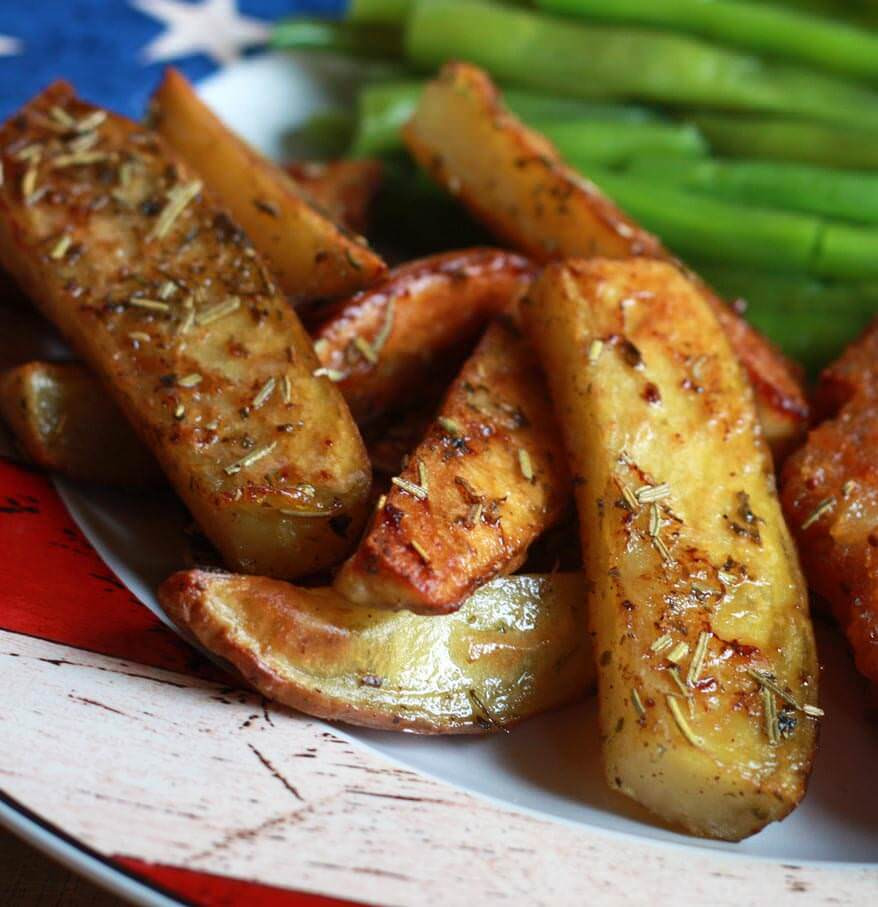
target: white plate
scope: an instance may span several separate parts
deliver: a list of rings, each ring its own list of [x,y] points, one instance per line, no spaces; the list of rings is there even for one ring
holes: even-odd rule
[[[843,642],[834,630],[820,627],[820,653],[824,667],[822,701],[827,711],[815,770],[805,802],[789,819],[738,845],[697,841],[659,827],[640,809],[604,786],[593,701],[527,722],[511,734],[477,739],[416,737],[348,729],[348,737],[410,767],[506,804],[568,822],[585,824],[636,839],[650,839],[688,847],[713,849],[789,862],[834,861],[852,864],[878,862],[878,787],[872,782],[878,761],[878,734],[866,719],[865,686],[854,671]],[[323,61],[304,65],[288,57],[265,56],[234,65],[200,85],[203,95],[225,120],[255,145],[273,156],[282,156],[291,127],[325,104],[349,101],[357,70]],[[117,575],[144,604],[164,619],[154,595],[155,586],[181,564],[183,515],[173,501],[85,488],[59,481],[59,489],[77,523]]]

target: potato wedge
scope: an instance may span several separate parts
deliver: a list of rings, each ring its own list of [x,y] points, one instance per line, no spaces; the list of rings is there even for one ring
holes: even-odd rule
[[[311,341],[242,232],[202,188],[201,183],[153,132],[77,100],[69,86],[56,83],[0,128],[0,151],[5,178],[0,193],[0,260],[102,381],[229,566],[250,571],[293,578],[333,563],[345,555],[365,515],[371,476],[364,446],[344,400],[331,381],[313,374],[319,366]]]
[[[781,474],[781,498],[811,588],[829,603],[852,648],[858,669],[878,691],[878,535],[878,392],[878,321],[873,325],[821,374],[816,394],[817,408],[824,420],[809,433],[807,442],[787,459]]]
[[[335,588],[351,601],[374,607],[406,608],[429,615],[456,610],[478,587],[500,573],[512,572],[523,562],[530,544],[558,519],[568,499],[570,489],[560,437],[547,397],[543,378],[527,342],[511,320],[494,321],[448,391],[434,423],[379,506],[372,523],[354,555],[343,565],[335,580]]]
[[[598,661],[600,716],[609,785],[644,804],[662,818],[697,835],[737,841],[790,812],[803,796],[814,752],[818,670],[805,586],[762,448],[751,388],[703,294],[671,264],[643,259],[623,261],[593,259],[549,265],[524,307],[524,318],[543,362],[567,445],[580,519],[586,576],[590,578],[590,617]]]
[[[19,445],[31,460],[45,469],[56,471],[75,479],[132,487],[162,484],[164,480],[157,463],[127,423],[104,389],[86,368],[76,363],[49,363],[37,361],[20,366],[0,374],[0,414],[12,431]]]
[[[314,716],[372,728],[433,734],[483,734],[499,730],[537,713],[577,700],[593,687],[594,668],[585,630],[584,581],[579,574],[503,577],[483,587],[455,614],[437,618],[420,617],[407,612],[372,611],[350,604],[330,588],[302,588],[260,577],[226,575],[195,570],[175,574],[160,587],[159,598],[168,615],[211,651],[231,662],[251,685],[268,698]]]
[[[312,161],[288,163],[284,169],[315,207],[327,214],[333,221],[358,234],[366,233],[369,222],[370,207],[381,186],[383,170],[381,162],[377,160],[342,160],[322,162]]]
[[[466,63],[446,64],[438,78],[428,84],[403,135],[417,161],[496,234],[534,260],[542,262],[569,256],[625,258],[635,256],[674,260],[659,241],[626,216],[592,184],[564,164],[554,146],[509,113],[486,73]],[[761,424],[773,450],[780,459],[804,433],[809,413],[804,394],[791,366],[777,350],[714,294],[702,285],[755,389]]]
[[[295,300],[343,296],[369,285],[387,268],[361,237],[347,233],[312,206],[285,171],[262,156],[226,127],[198,97],[192,87],[180,72],[169,68],[151,103],[151,115],[156,129],[233,215],[270,266],[284,292]]]
[[[333,311],[332,316],[314,331],[315,347],[322,363],[338,375],[340,388],[360,424],[420,396],[434,369],[462,346],[472,341],[491,318],[517,303],[536,272],[524,258],[501,250],[477,248],[436,255],[395,268],[378,285],[359,293]]]

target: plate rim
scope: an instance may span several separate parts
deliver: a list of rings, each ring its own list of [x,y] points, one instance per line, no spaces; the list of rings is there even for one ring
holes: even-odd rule
[[[0,788],[0,826],[40,852],[48,856],[64,867],[87,879],[99,887],[132,903],[144,907],[186,907],[193,902],[179,898],[156,884],[117,864],[48,819],[33,810]]]

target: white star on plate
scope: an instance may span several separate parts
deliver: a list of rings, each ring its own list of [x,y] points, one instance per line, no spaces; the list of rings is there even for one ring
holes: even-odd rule
[[[221,65],[237,59],[242,49],[265,42],[270,30],[265,22],[238,13],[236,0],[199,0],[195,2],[180,0],[130,0],[133,7],[165,24],[166,29],[141,52],[146,62],[158,62],[198,53],[205,54]]]
[[[24,46],[19,40],[10,36],[0,35],[0,56],[10,56],[20,54]]]

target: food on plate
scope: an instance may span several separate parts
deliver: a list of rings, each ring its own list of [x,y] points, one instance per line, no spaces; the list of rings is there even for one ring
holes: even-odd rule
[[[607,780],[612,787],[637,800],[665,820],[700,835],[738,841],[791,812],[804,794],[816,740],[818,668],[805,585],[774,487],[774,476],[759,430],[751,390],[730,345],[701,290],[671,264],[643,259],[622,260],[573,260],[548,266],[523,305],[523,319],[544,367],[567,448],[579,514],[599,685],[600,719]]]
[[[81,480],[131,487],[163,483],[162,474],[156,462],[110,400],[106,391],[85,367],[75,363],[51,363],[34,361],[0,373],[0,416],[7,423],[25,454],[39,466]]]
[[[361,237],[349,233],[314,208],[307,200],[293,180],[227,128],[199,98],[183,75],[170,68],[152,100],[151,112],[155,128],[230,212],[271,268],[284,292],[296,300],[343,296],[369,285],[385,271],[385,265]]]
[[[811,401],[821,420],[802,446],[811,413],[803,385],[874,316],[878,268],[878,182],[839,168],[875,165],[867,147],[878,130],[878,90],[765,57],[768,46],[817,69],[870,70],[869,35],[784,10],[712,9],[684,0],[661,9],[637,0],[536,0],[537,10],[479,0],[354,0],[340,23],[294,20],[277,25],[274,44],[370,58],[354,104],[317,112],[294,132],[309,156],[281,166],[267,161],[218,119],[179,72],[167,71],[144,127],[82,102],[64,82],[50,87],[0,128],[0,262],[69,344],[42,348],[0,275],[0,340],[0,414],[34,463],[79,479],[131,488],[169,480],[218,552],[180,550],[180,564],[223,562],[232,573],[196,568],[173,574],[158,591],[168,616],[265,696],[311,715],[372,728],[430,734],[488,734],[599,689],[599,733],[608,784],[671,825],[698,836],[737,841],[788,815],[803,798],[817,743],[819,671],[797,541],[812,588],[830,601],[865,677],[878,682],[877,540],[878,320],[823,376]],[[759,21],[789,22],[789,32],[760,37]],[[857,58],[836,53],[841,33],[857,38]],[[741,51],[702,40],[710,29]],[[786,458],[778,497],[773,466]]]
[[[851,645],[858,669],[874,684],[878,682],[878,496],[878,324],[874,325],[822,374],[817,394],[820,414],[826,419],[810,432],[807,443],[789,458],[782,471],[782,499],[811,587],[829,602]]]
[[[445,380],[444,363],[454,364],[486,321],[518,302],[535,271],[521,256],[495,249],[468,249],[411,262],[391,271],[376,287],[339,304],[314,333],[316,353],[329,378],[335,382],[361,424],[411,401],[419,402],[418,422],[423,422],[423,403],[432,404],[434,376]],[[125,418],[98,380],[83,365],[62,366],[35,360],[6,383],[6,413],[21,400],[29,401],[16,419],[7,418],[25,450],[38,463],[63,474],[111,484],[132,485],[155,481],[152,474],[139,479],[145,463],[155,463],[125,423]],[[26,309],[9,324],[17,349],[35,329],[36,315],[25,323]],[[92,429],[90,422],[116,428],[120,440],[111,445],[113,469],[102,472],[107,459],[106,434]],[[389,451],[392,444],[379,427],[372,440]],[[61,424],[65,434],[54,439],[50,457],[47,445]],[[38,425],[35,421],[39,408],[51,407]]]
[[[476,216],[500,236],[538,262],[568,256],[588,256],[672,258],[657,238],[638,227],[595,187],[566,166],[550,143],[524,126],[506,111],[496,90],[484,72],[465,64],[448,64],[424,90],[418,106],[404,133],[407,145],[419,162]],[[803,433],[807,416],[806,400],[788,362],[761,336],[705,287],[704,291],[753,384],[764,432],[776,453],[781,456]]]
[[[529,262],[513,253],[495,249],[475,248],[435,255],[399,266],[374,286],[357,294],[333,309],[329,318],[314,331],[315,347],[324,366],[331,370],[355,417],[361,423],[422,395],[424,386],[437,366],[470,343],[488,320],[515,305],[528,286],[535,272]]]
[[[232,568],[293,578],[335,562],[351,548],[365,514],[371,474],[362,440],[338,388],[323,375],[307,334],[244,234],[205,190],[201,181],[153,132],[78,100],[69,86],[60,82],[39,95],[0,129],[4,181],[0,193],[0,261],[100,378],[156,458],[202,528]]]
[[[511,573],[521,565],[533,540],[558,520],[568,499],[570,488],[560,438],[540,370],[526,339],[510,317],[493,322],[451,386],[432,425],[377,508],[370,525],[353,556],[343,565],[334,582],[338,592],[354,602],[372,607],[406,608],[429,615],[454,611],[481,585],[500,573]]]
[[[294,162],[286,165],[285,170],[315,206],[324,211],[333,221],[358,234],[364,234],[368,229],[370,208],[380,187],[382,179],[382,163],[376,160],[338,160],[329,162],[316,161]]]
[[[878,126],[878,93],[868,86],[817,70],[724,47],[693,36],[653,29],[580,22],[518,8],[512,5],[471,0],[415,0],[404,24],[403,40],[406,59],[421,71],[430,70],[450,60],[466,60],[485,68],[499,81],[509,81],[521,87],[582,98],[637,98],[665,106],[792,115],[843,124]],[[666,7],[667,2],[648,6]]]
[[[527,717],[581,698],[593,685],[594,667],[585,627],[583,578],[577,574],[502,577],[480,588],[458,612],[440,617],[421,617],[405,611],[372,610],[351,604],[330,588],[302,588],[262,577],[229,575],[195,570],[175,574],[160,587],[159,598],[169,616],[211,651],[227,659],[254,688],[275,701],[316,716],[374,728],[435,733],[485,734],[500,730]]]
[[[866,30],[794,9],[785,9],[771,3],[733,2],[705,3],[700,0],[676,0],[657,4],[648,0],[537,0],[537,6],[548,11],[612,22],[679,30],[699,35],[708,39],[786,59],[808,63],[853,77],[868,80],[878,79],[878,37]]]

